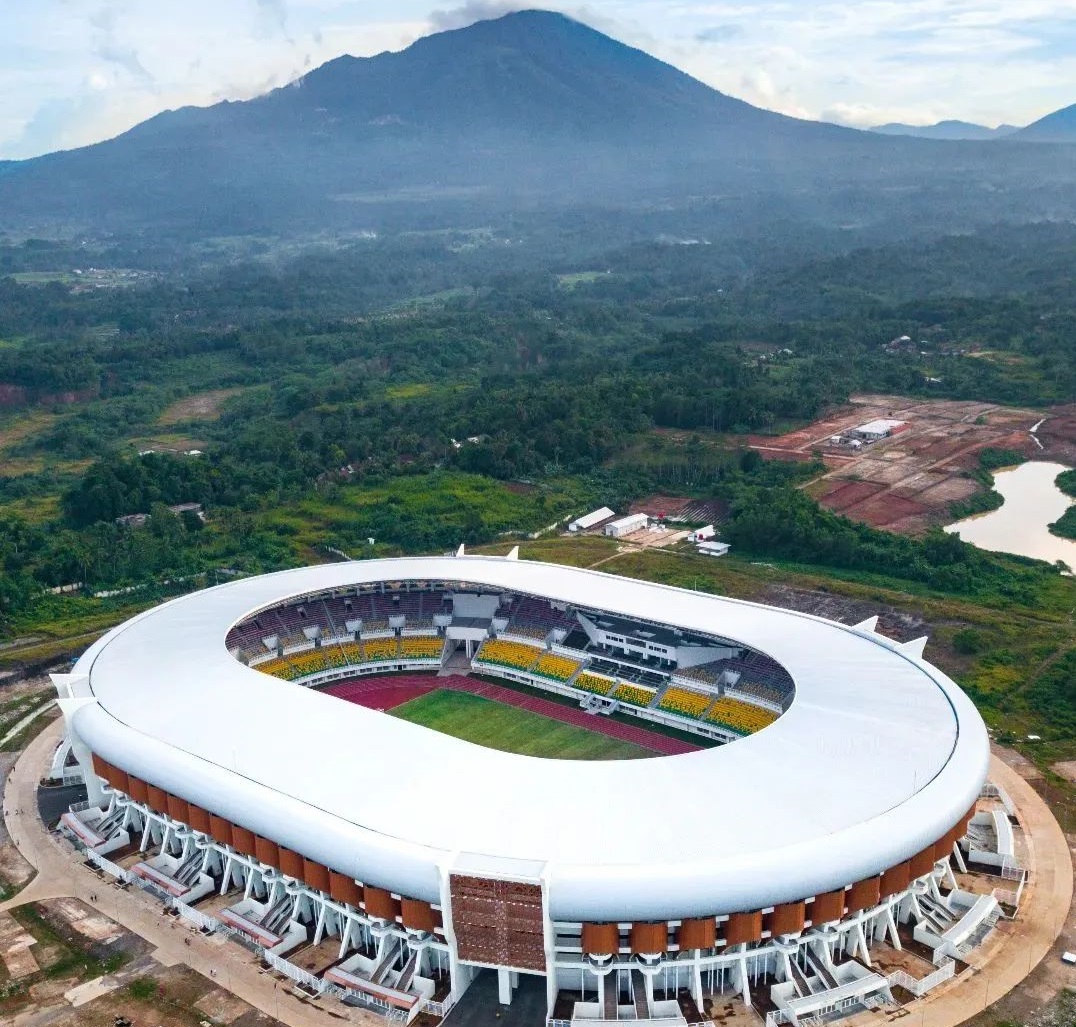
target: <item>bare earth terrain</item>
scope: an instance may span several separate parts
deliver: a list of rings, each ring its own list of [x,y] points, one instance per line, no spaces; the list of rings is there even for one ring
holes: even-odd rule
[[[1032,458],[1064,459],[1069,447],[1061,437],[1076,439],[1076,411],[1071,411],[1071,433],[1067,422],[1052,435],[1040,434],[1041,448],[1029,430],[1045,417],[1043,412],[971,402],[934,400],[923,401],[896,396],[866,395],[853,397],[849,407],[803,429],[777,437],[751,436],[749,444],[766,458],[801,459],[819,453],[830,470],[809,489],[825,507],[871,525],[907,534],[919,533],[932,525],[950,522],[949,504],[968,498],[981,487],[965,473],[977,467],[978,451],[988,447],[1017,450]],[[906,430],[854,452],[849,447],[830,444],[830,438],[866,422],[884,417],[908,422]]]

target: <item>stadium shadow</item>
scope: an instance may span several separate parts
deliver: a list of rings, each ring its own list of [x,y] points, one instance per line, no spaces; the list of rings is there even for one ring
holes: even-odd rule
[[[546,982],[544,976],[523,973],[519,974],[519,984],[513,994],[512,1005],[504,1006],[499,1003],[497,972],[487,969],[480,972],[461,999],[445,1020],[452,1027],[537,1027],[546,1021]]]

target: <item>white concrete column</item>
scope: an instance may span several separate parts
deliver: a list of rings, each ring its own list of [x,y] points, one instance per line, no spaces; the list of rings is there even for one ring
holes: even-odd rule
[[[782,969],[781,981],[789,981],[793,980],[792,970],[790,964],[790,958],[788,952],[782,948],[778,952],[779,957]]]
[[[233,857],[229,852],[225,857],[220,890],[219,894],[224,895],[228,890],[232,875],[232,867]]]
[[[743,1000],[745,1004],[748,1008],[753,1008],[751,1000],[748,970],[745,952],[746,946],[741,949],[738,965],[740,980],[740,988]]]
[[[915,918],[917,920],[923,920],[923,912],[917,894],[913,892],[909,896],[910,916]]]
[[[341,934],[341,942],[338,954],[338,960],[342,960],[347,950],[350,938],[352,925],[352,918],[349,916],[343,919]]]
[[[896,922],[893,913],[893,908],[891,905],[886,908],[886,925],[891,945],[898,951],[902,950],[902,945],[898,933]]]
[[[872,966],[869,953],[869,948],[867,944],[863,924],[862,914],[860,914],[856,922],[855,928],[857,940],[857,946],[859,949],[861,959],[868,967]]]
[[[512,1001],[512,992],[513,988],[512,981],[512,972],[505,969],[498,969],[498,1000],[503,1005],[510,1005]]]

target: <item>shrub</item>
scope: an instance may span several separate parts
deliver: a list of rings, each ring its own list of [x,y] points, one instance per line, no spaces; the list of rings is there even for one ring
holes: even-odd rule
[[[149,1001],[156,997],[158,989],[158,985],[152,978],[146,977],[140,977],[133,980],[128,984],[127,989],[132,998],[142,1001]]]
[[[953,637],[953,647],[959,654],[970,655],[982,652],[986,647],[987,641],[981,632],[971,628],[965,628],[957,631]]]

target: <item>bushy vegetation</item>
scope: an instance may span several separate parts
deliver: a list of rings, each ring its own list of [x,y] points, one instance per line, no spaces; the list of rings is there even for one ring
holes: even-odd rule
[[[982,486],[982,490],[965,499],[950,504],[950,515],[955,519],[961,519],[998,509],[1003,505],[1004,499],[994,488],[994,480],[992,471],[1022,463],[1027,459],[1020,451],[988,447],[978,453],[978,467],[968,474]]]
[[[596,505],[624,506],[644,494],[690,495],[727,504],[725,536],[744,560],[894,596],[892,590],[960,607],[949,655],[982,707],[1000,716],[1050,713],[1070,700],[1056,679],[1028,672],[1052,654],[1027,611],[1071,611],[1071,582],[1049,566],[979,551],[942,532],[908,539],[858,524],[820,508],[803,487],[824,465],[763,460],[748,438],[803,426],[858,391],[1037,405],[1076,397],[1076,290],[1071,288],[1076,227],[1046,225],[845,253],[835,234],[739,235],[718,246],[673,246],[605,219],[524,217],[487,231],[407,230],[303,251],[277,240],[221,240],[191,244],[118,237],[92,251],[74,244],[0,245],[0,268],[39,275],[81,264],[153,268],[160,273],[126,289],[79,289],[64,275],[40,285],[0,282],[0,633],[45,636],[34,658],[54,657],[62,635],[87,636],[165,595],[218,580],[215,572],[251,573],[309,561],[515,542]],[[963,516],[995,506],[992,471],[1022,459],[1018,452],[986,450],[972,474],[984,490],[952,511]],[[602,540],[586,540],[551,554],[587,566],[615,554]],[[125,596],[101,599],[43,591],[78,581],[89,591],[135,588]],[[663,557],[665,572],[691,585],[699,568],[686,557]],[[205,505],[206,522],[167,510],[187,501]],[[1009,638],[1002,609],[1035,641]],[[212,415],[197,412],[197,397],[221,393]],[[122,527],[117,517],[148,514],[142,527]]]
[[[732,491],[729,520],[723,527],[723,537],[739,550],[752,554],[920,583],[943,592],[1030,604],[1047,578],[1057,573],[1043,564],[998,557],[961,541],[957,535],[934,529],[921,540],[894,534],[852,521],[823,508],[799,489],[745,487]]]

